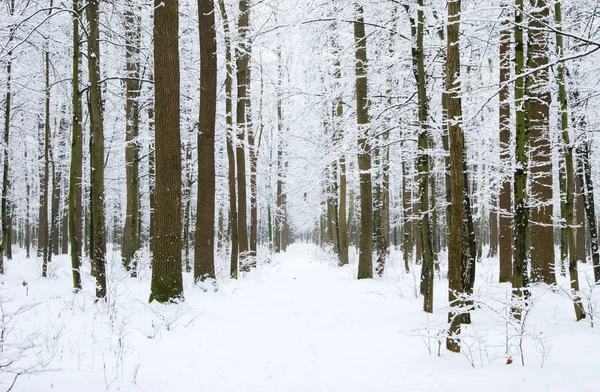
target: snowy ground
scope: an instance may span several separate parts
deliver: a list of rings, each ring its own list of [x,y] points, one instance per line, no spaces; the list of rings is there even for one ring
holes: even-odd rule
[[[12,391],[137,391],[539,391],[600,391],[600,377],[597,372],[600,348],[600,326],[592,328],[589,320],[575,323],[572,306],[565,293],[536,288],[523,334],[515,331],[516,324],[507,322],[505,299],[510,286],[496,284],[496,260],[485,260],[478,268],[476,296],[482,304],[473,316],[473,324],[465,329],[465,353],[455,354],[445,351],[443,343],[438,357],[438,336],[442,336],[446,321],[447,283],[436,279],[435,312],[430,318],[421,311],[422,298],[416,296],[418,273],[404,273],[398,262],[390,266],[384,278],[357,282],[355,264],[339,269],[329,255],[313,245],[292,245],[287,254],[259,267],[238,281],[220,279],[218,292],[203,292],[186,278],[186,301],[178,305],[148,305],[149,275],[144,273],[138,280],[128,278],[120,268],[113,268],[108,304],[94,304],[92,279],[86,275],[84,292],[73,295],[67,257],[56,258],[52,265],[52,279],[39,278],[37,262],[17,256],[8,266],[8,274],[1,278],[0,299],[6,342],[0,360],[16,359],[12,371],[42,364],[41,373],[20,375]],[[15,374],[0,373],[0,390],[7,390]],[[589,291],[585,278],[589,275],[589,265],[581,265],[582,286]],[[522,334],[525,366],[521,364],[518,344]],[[22,314],[11,319],[12,313],[28,303]],[[24,358],[17,357],[23,344]],[[591,305],[600,300],[596,292]],[[506,365],[508,356],[514,361]]]

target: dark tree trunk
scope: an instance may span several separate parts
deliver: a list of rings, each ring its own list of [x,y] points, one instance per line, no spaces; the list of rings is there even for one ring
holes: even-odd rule
[[[181,251],[182,247],[181,232],[181,192],[182,186],[181,171],[180,110],[180,80],[178,35],[179,27],[178,0],[155,0],[154,31],[154,66],[155,88],[155,195],[154,237],[152,261],[152,275],[150,301],[170,302],[183,300]]]

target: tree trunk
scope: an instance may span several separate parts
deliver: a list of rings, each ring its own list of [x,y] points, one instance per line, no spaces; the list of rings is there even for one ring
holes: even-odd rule
[[[459,37],[461,0],[448,0],[447,50],[446,65],[446,89],[448,93],[448,117],[452,212],[448,254],[449,300],[451,308],[448,314],[448,320],[450,324],[449,335],[446,341],[447,349],[454,352],[460,352],[460,336],[463,304],[460,297],[465,291],[464,279],[470,275],[471,265],[471,254],[465,202],[466,176],[464,165],[464,137],[462,129],[462,105],[460,95],[460,58]]]
[[[48,263],[51,257],[51,253],[49,247],[49,242],[50,238],[48,216],[48,192],[49,170],[50,130],[50,83],[49,79],[50,71],[50,58],[48,46],[46,46],[45,59],[45,112],[43,148],[44,166],[40,192],[40,207],[39,220],[40,232],[38,244],[38,255],[40,255],[40,246],[42,250],[41,254],[43,255],[42,276],[47,278],[47,273]],[[50,7],[54,4],[51,0]],[[3,193],[8,188],[4,187]],[[53,12],[50,9],[49,13]]]
[[[182,247],[181,232],[181,192],[182,186],[181,171],[180,110],[180,80],[178,35],[179,27],[178,0],[155,0],[154,31],[154,43],[155,109],[156,120],[155,125],[155,194],[154,239],[152,261],[152,275],[150,301],[167,302],[183,301],[182,268],[181,251]]]
[[[10,186],[9,177],[9,166],[10,126],[12,90],[12,50],[7,55],[6,75],[7,79],[5,105],[4,141],[3,168],[3,179],[2,198],[0,207],[1,213],[2,242],[0,245],[0,274],[5,274],[4,255],[8,259],[12,258],[11,245],[8,234],[11,229],[9,213],[10,205],[8,198],[8,194]],[[14,17],[14,0],[10,0],[8,11],[12,22],[12,17]],[[14,28],[12,24],[9,30],[9,38],[7,46],[11,47],[13,36]]]
[[[91,175],[91,194],[92,228],[93,246],[90,251],[96,271],[96,298],[105,298],[106,294],[106,241],[104,207],[104,153],[103,108],[100,81],[100,67],[99,0],[89,0],[86,10],[89,25],[88,48],[88,70],[90,82],[90,89],[89,94],[90,120],[92,132]]]
[[[215,20],[214,16],[215,10],[213,0],[198,0],[199,29],[200,39],[200,61],[201,65],[200,76],[200,101],[198,145],[198,189],[195,251],[194,268],[194,278],[196,282],[215,278],[214,256],[215,216],[215,128],[217,89],[217,65]]]
[[[247,100],[249,100],[248,91],[249,74],[248,70],[249,60],[249,51],[250,45],[248,41],[247,35],[249,28],[249,0],[239,0],[239,10],[238,29],[240,45],[236,48],[237,82],[237,97],[236,120],[237,133],[236,160],[238,196],[238,225],[239,255],[242,268],[247,268],[248,260],[248,255],[247,204],[245,138]]]
[[[565,85],[565,71],[563,63],[559,63],[557,70],[557,82],[559,89],[558,95],[560,105],[562,138],[564,144],[563,149],[565,161],[566,177],[566,189],[565,212],[566,224],[565,228],[569,254],[569,276],[570,280],[576,319],[578,321],[585,317],[585,314],[579,293],[579,282],[577,261],[575,249],[574,214],[575,171],[573,161],[573,147],[570,142],[569,133],[569,124],[567,95]],[[556,34],[557,54],[559,58],[563,58],[563,36],[559,33],[562,29],[562,17],[561,2],[555,3],[555,17],[558,33]]]
[[[357,5],[356,18],[354,25],[356,91],[356,106],[358,130],[358,163],[360,175],[360,199],[361,209],[359,250],[358,279],[373,278],[372,256],[373,238],[373,214],[371,172],[371,159],[370,146],[368,141],[369,109],[367,78],[367,46],[363,16],[363,5]]]
[[[342,151],[339,160],[340,175],[339,179],[338,202],[339,250],[339,265],[341,266],[349,264],[349,238],[346,207],[347,201],[347,185],[346,162],[345,151]],[[334,132],[336,133],[338,141],[343,140],[344,130],[342,123],[343,113],[343,103],[341,95],[341,63],[338,56],[339,50],[336,44],[333,44],[334,52],[334,56],[336,60],[334,64],[334,76],[336,85],[337,95],[335,99],[334,116]]]
[[[423,39],[424,35],[424,21],[423,0],[418,0],[417,19],[416,52],[414,50],[416,67],[414,71],[417,83],[418,103],[419,108],[418,112],[420,128],[418,139],[418,146],[419,154],[418,158],[419,188],[420,200],[419,204],[420,216],[419,222],[422,256],[422,266],[420,290],[424,297],[423,311],[433,313],[433,284],[434,268],[432,234],[430,216],[429,196],[430,182],[430,159],[428,151],[429,146],[428,107],[426,88]]]
[[[576,227],[575,231],[576,235],[576,244],[575,248],[577,261],[583,263],[587,262],[586,251],[586,241],[585,206],[584,185],[583,174],[579,163],[581,159],[577,158],[576,184],[575,196],[576,198],[576,213],[575,217],[576,221]]]
[[[123,265],[130,271],[132,276],[137,276],[136,266],[131,264],[139,247],[139,163],[139,146],[137,138],[139,131],[140,60],[139,55],[141,40],[141,33],[140,10],[129,0],[126,7],[125,16],[127,77],[126,86],[126,169],[127,197],[125,223],[123,231],[122,254]]]
[[[515,73],[518,77],[515,82],[515,90],[514,94],[516,114],[515,155],[516,161],[513,190],[514,194],[514,257],[512,267],[512,291],[513,301],[522,297],[528,284],[527,271],[527,252],[528,248],[527,233],[529,229],[527,206],[527,176],[528,164],[526,148],[529,140],[529,131],[526,126],[525,77],[521,76],[524,70],[523,6],[523,0],[516,0],[515,27]],[[515,303],[512,312],[514,317],[520,320],[521,316],[520,304]]]
[[[80,4],[79,0],[73,0],[73,12],[72,16],[73,34],[72,90],[72,110],[73,114],[72,123],[71,160],[70,165],[69,198],[68,202],[69,214],[69,240],[71,247],[71,264],[73,276],[73,286],[76,292],[81,289],[81,235],[82,209],[81,200],[82,146],[83,139],[82,124],[82,108],[81,95],[79,90],[80,78],[79,80],[80,55],[79,32]]]
[[[502,173],[502,181],[500,190],[499,233],[498,243],[499,247],[500,282],[510,282],[512,277],[512,218],[511,214],[512,210],[512,198],[510,186],[512,174],[508,168],[511,164],[510,147],[510,90],[508,82],[510,78],[511,36],[511,23],[508,16],[502,21],[500,33],[500,76],[499,83],[501,87],[499,96],[500,104],[498,111],[500,128],[500,161],[505,169]],[[502,12],[507,15],[510,11],[507,3],[502,3],[503,8]]]
[[[543,68],[534,72],[528,80],[532,83],[528,93],[530,104],[529,132],[530,136],[530,147],[532,163],[530,168],[531,178],[531,187],[533,206],[531,213],[531,277],[532,281],[554,284],[556,280],[554,272],[554,236],[553,231],[552,174],[551,148],[549,122],[549,112],[551,97],[548,87],[549,79],[548,68]],[[545,29],[549,22],[549,8],[546,0],[530,0],[532,8],[529,24],[528,69],[543,67],[548,64],[548,52],[547,33]]]
[[[238,257],[239,253],[237,204],[235,174],[236,170],[235,165],[236,160],[234,147],[235,139],[233,132],[232,109],[232,87],[233,67],[231,50],[229,21],[227,15],[224,0],[218,0],[219,7],[223,22],[224,31],[226,75],[225,88],[226,99],[225,104],[226,108],[227,144],[228,170],[229,211],[229,227],[231,242],[230,277],[234,279],[238,279]]]

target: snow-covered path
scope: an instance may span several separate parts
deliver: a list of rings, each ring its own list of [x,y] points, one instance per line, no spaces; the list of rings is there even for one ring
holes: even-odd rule
[[[120,322],[109,324],[90,319],[90,309],[65,323],[81,323],[81,331],[75,326],[68,337],[70,353],[66,352],[58,371],[21,379],[15,390],[30,391],[197,391],[546,391],[593,391],[596,383],[588,351],[569,352],[573,345],[589,345],[589,335],[576,336],[561,327],[552,331],[556,339],[571,339],[571,345],[559,340],[551,344],[556,348],[542,369],[535,349],[529,348],[527,366],[505,364],[505,358],[490,358],[477,352],[474,370],[465,354],[451,354],[442,349],[442,358],[436,355],[437,343],[432,343],[433,355],[429,353],[424,341],[413,332],[427,323],[427,317],[421,310],[421,298],[414,297],[415,275],[389,269],[387,279],[356,281],[356,265],[339,268],[327,263],[316,246],[299,244],[291,246],[286,255],[258,268],[238,281],[225,281],[217,292],[205,293],[191,285],[186,285],[186,302],[180,305],[149,306],[143,302],[148,293],[147,282],[126,281],[122,296],[133,297],[120,312],[129,313]],[[444,306],[445,288],[436,281],[436,309]],[[432,321],[444,323],[445,313],[441,310],[432,316]],[[122,336],[125,343],[121,355],[115,342],[115,336]],[[555,306],[554,317],[569,319],[570,314],[561,314]],[[579,328],[569,321],[569,328]]]

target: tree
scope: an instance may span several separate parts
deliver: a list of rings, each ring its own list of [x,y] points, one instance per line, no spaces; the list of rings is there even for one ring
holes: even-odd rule
[[[247,207],[246,171],[245,138],[246,122],[247,118],[246,113],[249,98],[248,95],[250,46],[249,41],[247,36],[249,28],[249,17],[250,11],[249,0],[239,0],[239,7],[238,31],[240,43],[235,52],[236,57],[237,75],[237,95],[236,118],[237,134],[236,157],[238,200],[238,229],[239,251],[240,262],[243,268],[247,267],[248,250]]]
[[[516,165],[515,165],[513,190],[514,194],[514,249],[512,267],[512,295],[515,300],[522,297],[528,284],[527,265],[527,252],[528,248],[527,235],[529,228],[528,213],[526,204],[527,178],[528,161],[526,151],[526,147],[529,140],[529,131],[526,125],[526,107],[524,67],[523,6],[523,0],[516,0],[515,23],[514,29],[515,41],[515,72],[516,77],[514,88],[514,96],[516,111],[515,150]],[[512,310],[515,318],[520,319],[521,315],[518,305]]]
[[[12,86],[11,80],[12,76],[12,50],[7,53],[6,75],[7,79],[5,103],[4,138],[3,165],[3,183],[1,203],[0,208],[2,235],[2,240],[0,246],[0,274],[5,274],[4,257],[11,258],[11,246],[9,233],[12,229],[10,226],[10,219],[9,214],[10,204],[8,198],[8,193],[10,185],[9,180],[9,143],[11,110]],[[14,0],[10,0],[8,7],[9,16],[14,18],[15,8]],[[9,30],[9,36],[8,45],[10,46],[12,43],[14,29],[12,26]]]
[[[217,89],[217,65],[215,20],[214,16],[215,10],[213,0],[198,0],[198,7],[200,43],[200,104],[198,146],[198,188],[197,211],[194,269],[194,277],[196,281],[215,278],[214,263],[214,243],[215,231],[214,227],[215,205],[215,128]]]
[[[530,139],[531,164],[530,171],[532,207],[531,212],[531,280],[551,284],[556,283],[554,271],[554,239],[552,219],[553,214],[552,191],[552,171],[550,129],[549,125],[551,96],[548,88],[549,76],[547,67],[549,50],[547,33],[544,27],[549,24],[549,7],[546,0],[530,0],[532,8],[528,31],[527,65],[529,69],[534,70],[528,81],[529,120],[527,125],[529,129]]]
[[[105,298],[107,293],[106,276],[106,244],[104,199],[104,134],[102,90],[100,84],[100,61],[99,0],[89,0],[86,9],[86,14],[89,25],[88,46],[88,69],[90,86],[89,91],[89,104],[91,131],[91,225],[92,231],[91,235],[93,246],[89,247],[97,284],[96,289],[96,298]]]
[[[424,59],[424,21],[423,0],[418,0],[417,20],[416,51],[416,59],[412,62],[417,65],[414,71],[417,82],[419,128],[418,143],[419,155],[418,159],[419,187],[420,200],[419,207],[421,216],[419,220],[421,242],[422,246],[422,257],[421,292],[424,296],[424,311],[433,313],[433,280],[434,268],[432,234],[431,229],[429,198],[430,180],[429,170],[430,166],[430,158],[427,151],[429,147],[428,110],[426,87]]]
[[[80,8],[80,4],[79,0],[73,0],[73,12],[72,16],[73,22],[73,52],[72,75],[72,109],[73,113],[72,126],[71,159],[69,181],[69,240],[71,247],[71,262],[73,277],[73,285],[75,290],[81,289],[81,235],[82,213],[81,180],[82,170],[82,144],[83,140],[82,129],[82,111],[81,94],[79,90],[80,80],[80,63],[81,59],[79,39]]]
[[[225,92],[226,97],[225,103],[227,134],[227,142],[228,174],[229,212],[229,229],[231,241],[230,272],[230,277],[237,280],[238,274],[238,259],[239,251],[237,206],[236,189],[236,169],[235,164],[236,160],[234,147],[235,141],[235,136],[233,133],[232,110],[232,102],[233,68],[230,31],[229,22],[225,5],[224,0],[218,0],[219,8],[223,21],[226,71]]]
[[[510,123],[511,107],[509,99],[510,95],[508,81],[510,77],[511,35],[510,20],[506,18],[502,20],[500,35],[500,62],[499,83],[501,87],[499,98],[499,114],[500,160],[506,167],[510,162]],[[499,282],[507,282],[511,281],[512,271],[512,222],[511,213],[512,209],[511,202],[511,175],[502,175],[501,189],[499,199],[499,239],[498,243],[499,247]],[[509,13],[508,4],[502,3],[504,15]]]
[[[569,274],[577,322],[586,316],[579,295],[579,282],[576,253],[575,248],[574,214],[575,171],[573,157],[573,146],[570,141],[569,132],[569,120],[568,103],[565,82],[565,71],[564,64],[560,63],[557,69],[558,96],[560,104],[561,124],[563,143],[563,151],[565,160],[566,172],[566,197],[565,206],[566,228],[565,226],[569,253]],[[562,15],[561,2],[555,3],[555,19],[558,31],[556,35],[557,53],[559,57],[563,57],[564,50],[563,45],[563,37],[560,33],[562,26]]]
[[[178,36],[179,18],[179,9],[178,0],[155,0],[154,31],[154,67],[155,89],[154,95],[155,107],[155,192],[154,237],[152,260],[152,275],[150,301],[167,302],[183,301],[182,267],[181,252],[182,247],[181,234],[181,198],[182,180],[180,126],[180,81]]]
[[[358,130],[358,165],[360,173],[360,198],[361,210],[359,252],[358,279],[373,278],[372,258],[373,238],[373,222],[372,217],[373,213],[371,175],[371,153],[368,139],[369,115],[369,107],[367,77],[367,44],[365,32],[365,25],[363,15],[363,5],[356,3],[356,18],[354,22],[355,62],[356,88],[356,107]]]
[[[140,80],[140,64],[139,55],[141,39],[141,24],[139,12],[139,7],[134,6],[133,2],[129,0],[126,4],[125,14],[126,54],[126,116],[125,147],[127,195],[126,204],[125,226],[123,230],[122,257],[123,264],[127,270],[131,271],[132,277],[137,275],[135,262],[135,255],[139,247],[139,151],[139,143],[137,139],[139,132],[139,98],[141,85]]]
[[[448,254],[449,302],[451,307],[447,317],[450,324],[449,335],[446,341],[446,347],[451,351],[460,352],[460,336],[463,307],[463,301],[462,297],[466,290],[465,280],[470,280],[471,263],[472,255],[469,247],[470,243],[465,202],[466,176],[464,164],[464,136],[462,128],[462,102],[460,96],[460,52],[459,41],[461,0],[447,0],[448,10],[446,72],[446,89],[447,93],[450,163],[450,167],[452,212]]]

